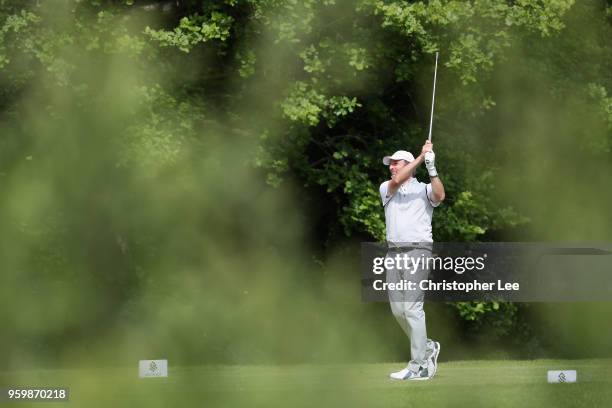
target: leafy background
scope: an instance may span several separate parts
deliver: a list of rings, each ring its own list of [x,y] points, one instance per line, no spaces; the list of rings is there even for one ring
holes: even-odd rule
[[[434,236],[437,241],[538,241],[593,242],[611,240],[610,185],[612,130],[611,9],[610,2],[558,0],[388,1],[365,0],[65,1],[0,1],[0,252],[2,280],[0,291],[2,366],[8,368],[62,364],[117,363],[162,355],[180,363],[221,363],[365,361],[407,359],[408,348],[385,305],[363,304],[359,298],[359,241],[384,240],[384,220],[377,187],[388,175],[379,158],[400,148],[418,151],[427,134],[434,53],[441,52],[433,139],[448,199],[434,214]],[[447,359],[491,356],[576,357],[610,354],[609,304],[519,304],[464,302],[427,305],[429,334],[444,342]]]

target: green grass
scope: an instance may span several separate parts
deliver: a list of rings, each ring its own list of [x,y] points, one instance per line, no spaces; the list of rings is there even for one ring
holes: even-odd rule
[[[401,368],[403,364],[386,364],[263,366],[210,366],[173,368],[170,360],[170,376],[166,379],[154,378],[138,379],[136,364],[131,369],[51,370],[26,370],[0,374],[2,385],[14,384],[34,386],[51,385],[69,387],[71,392],[70,403],[54,403],[49,406],[92,407],[141,407],[275,407],[319,407],[324,406],[379,407],[441,407],[456,406],[479,407],[608,407],[612,401],[612,360],[546,360],[524,361],[509,360],[505,361],[475,361],[441,362],[435,380],[419,382],[393,381],[387,378],[389,372]],[[546,375],[548,369],[577,369],[578,384],[547,384]],[[13,406],[41,406],[21,402]]]

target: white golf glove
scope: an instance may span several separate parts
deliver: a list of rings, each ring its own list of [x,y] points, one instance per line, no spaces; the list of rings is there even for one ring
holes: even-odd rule
[[[432,150],[431,152],[426,152],[424,156],[424,158],[425,166],[428,171],[430,177],[437,177],[438,175],[437,171],[435,167],[435,154]]]

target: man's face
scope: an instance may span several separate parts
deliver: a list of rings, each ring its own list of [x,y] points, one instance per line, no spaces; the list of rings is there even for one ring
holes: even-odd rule
[[[389,169],[392,176],[396,174],[399,170],[408,164],[408,162],[404,160],[391,160],[389,165]]]

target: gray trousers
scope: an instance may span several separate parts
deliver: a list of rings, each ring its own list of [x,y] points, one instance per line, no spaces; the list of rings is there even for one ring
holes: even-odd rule
[[[427,360],[433,351],[433,341],[427,338],[425,313],[423,308],[424,302],[424,292],[418,288],[420,280],[427,279],[429,271],[424,265],[418,265],[415,272],[415,263],[411,262],[412,259],[425,258],[431,256],[431,252],[425,249],[399,250],[395,249],[388,251],[387,256],[395,259],[398,254],[403,258],[408,258],[407,266],[403,261],[400,269],[393,267],[386,270],[386,283],[398,283],[403,281],[414,282],[415,290],[388,290],[391,310],[399,324],[410,340],[411,360],[409,364],[410,368],[415,371],[421,366],[427,367]]]

